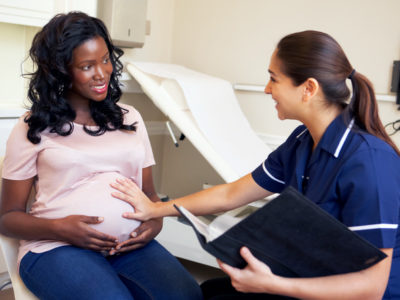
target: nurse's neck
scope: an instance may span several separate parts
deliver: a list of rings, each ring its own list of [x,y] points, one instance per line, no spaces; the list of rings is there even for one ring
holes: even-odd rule
[[[335,118],[342,112],[342,108],[335,105],[332,105],[328,107],[321,107],[312,111],[310,111],[308,115],[302,120],[303,124],[307,127],[312,137],[313,141],[313,146],[312,150],[314,150],[317,146],[325,132],[328,127]]]

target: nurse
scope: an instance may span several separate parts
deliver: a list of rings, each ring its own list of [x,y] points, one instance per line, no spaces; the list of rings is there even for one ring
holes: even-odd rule
[[[294,119],[303,123],[253,172],[234,182],[221,185],[165,203],[151,202],[130,180],[119,180],[111,185],[118,190],[113,193],[115,197],[128,202],[135,208],[135,213],[126,213],[125,217],[142,220],[177,214],[172,204],[181,205],[197,215],[214,213],[232,209],[281,191],[288,186],[293,186],[307,197],[362,237],[382,250],[388,256],[384,260],[360,272],[315,278],[285,278],[273,274],[268,266],[256,259],[245,246],[241,250],[241,254],[248,264],[243,270],[236,269],[219,261],[221,268],[231,278],[214,280],[204,283],[202,287],[206,299],[274,299],[283,296],[312,299],[400,299],[400,233],[398,228],[400,201],[400,151],[385,132],[378,115],[378,107],[372,85],[367,78],[353,68],[339,44],[330,35],[315,31],[305,31],[288,35],[281,40],[271,58],[269,68],[270,79],[264,91],[275,99],[278,116],[281,120]],[[352,97],[346,81],[352,84]]]

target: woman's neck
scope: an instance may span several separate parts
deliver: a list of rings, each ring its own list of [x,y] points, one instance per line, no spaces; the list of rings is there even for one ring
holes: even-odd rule
[[[67,100],[69,104],[75,112],[76,113],[76,117],[74,121],[76,123],[84,125],[95,125],[95,124],[91,116],[89,104],[89,100],[78,96],[71,92],[67,95]]]
[[[331,123],[343,110],[336,106],[331,107],[323,110],[317,113],[310,114],[306,120],[303,120],[304,125],[308,128],[313,140],[313,150],[316,148],[327,128]]]

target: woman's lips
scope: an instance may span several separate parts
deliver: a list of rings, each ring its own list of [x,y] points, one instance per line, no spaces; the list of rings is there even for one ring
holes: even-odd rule
[[[97,93],[101,94],[107,91],[108,86],[107,83],[105,83],[101,85],[92,86],[92,90],[96,92]]]

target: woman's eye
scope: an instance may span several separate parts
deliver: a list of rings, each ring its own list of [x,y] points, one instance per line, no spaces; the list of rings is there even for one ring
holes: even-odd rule
[[[107,58],[103,60],[103,63],[106,64],[110,61],[110,58]]]
[[[270,81],[275,82],[277,81],[272,77],[270,77]]]
[[[87,66],[82,66],[81,69],[85,71],[89,70],[91,66],[89,65],[85,65]]]

